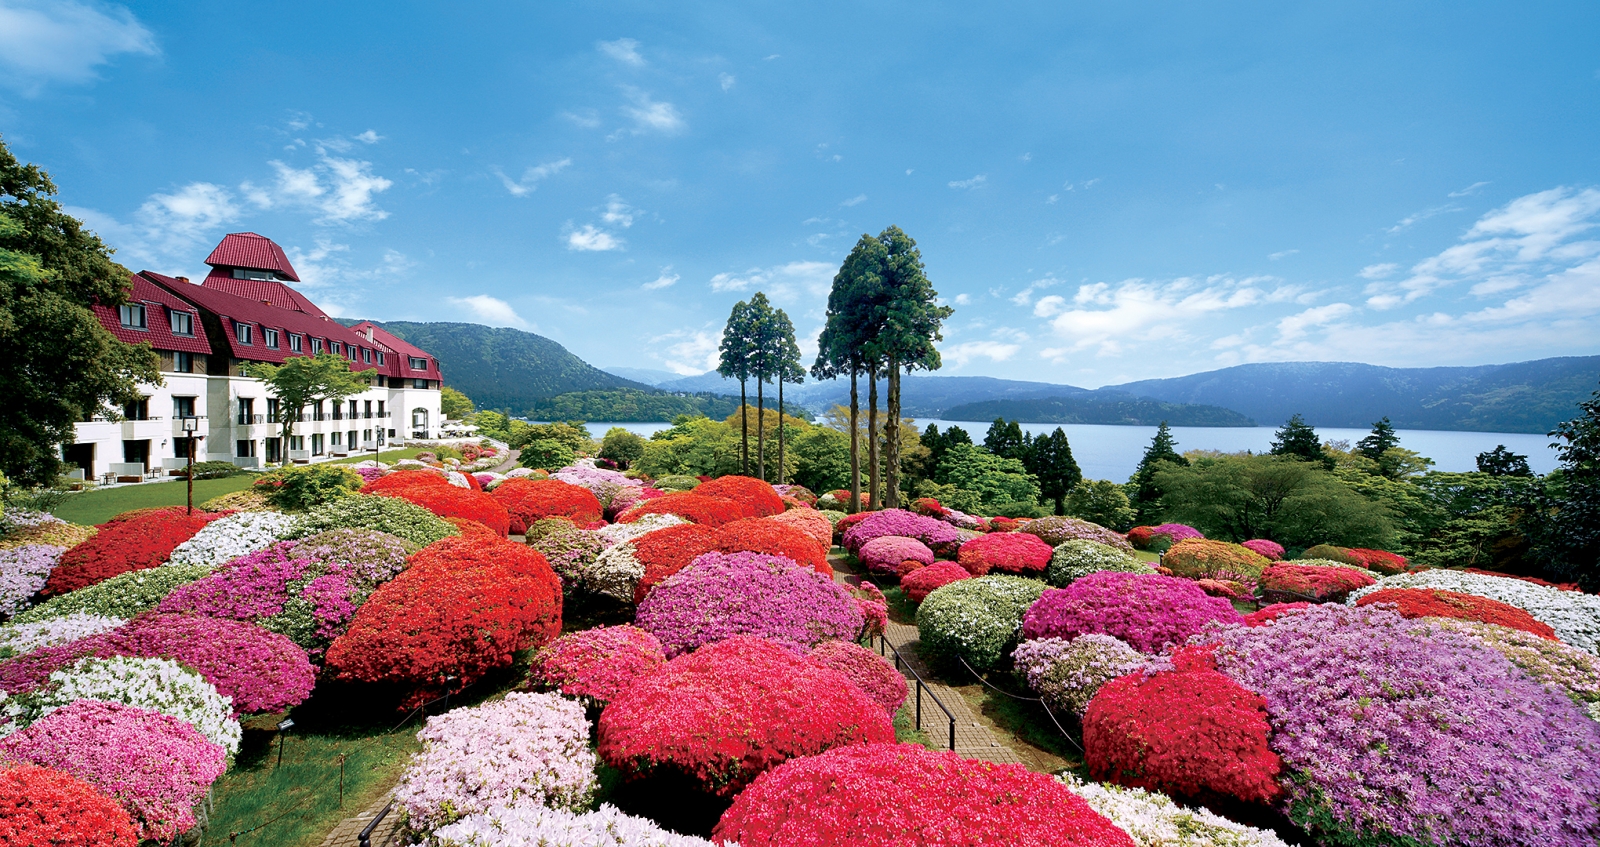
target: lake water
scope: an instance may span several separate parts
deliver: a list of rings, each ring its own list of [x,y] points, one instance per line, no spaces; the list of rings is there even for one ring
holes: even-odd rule
[[[1400,445],[1435,460],[1437,471],[1475,471],[1475,456],[1503,444],[1511,451],[1528,456],[1533,472],[1545,474],[1559,465],[1549,437],[1540,434],[1399,430]],[[1022,423],[1023,430],[1036,435],[1049,433],[1059,426],[1066,432],[1074,455],[1086,478],[1124,481],[1130,477],[1156,432],[1156,427]],[[1259,453],[1269,451],[1276,427],[1172,427],[1178,450],[1205,449],[1232,452],[1251,450]],[[671,425],[667,423],[625,423],[591,422],[586,425],[596,438],[612,427],[620,427],[647,438]],[[932,422],[943,430],[952,425],[962,427],[980,444],[988,425],[974,422],[951,422],[935,419],[915,419],[919,431]],[[1364,429],[1316,428],[1321,439],[1348,440],[1352,445],[1370,432]]]

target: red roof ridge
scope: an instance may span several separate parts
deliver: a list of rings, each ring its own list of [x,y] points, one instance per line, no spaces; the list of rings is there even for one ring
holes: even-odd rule
[[[215,268],[239,268],[270,271],[277,273],[292,281],[299,282],[299,278],[283,249],[269,238],[253,232],[228,233],[206,259],[205,263]]]

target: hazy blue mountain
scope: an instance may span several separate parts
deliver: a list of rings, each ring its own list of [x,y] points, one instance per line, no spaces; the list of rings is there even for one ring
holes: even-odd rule
[[[989,400],[963,404],[946,409],[939,417],[954,421],[989,422],[998,417],[1032,423],[1095,424],[1153,426],[1165,421],[1175,426],[1226,427],[1254,427],[1256,422],[1233,410],[1211,405],[1168,403],[1119,392],[1095,391],[1076,396]]]
[[[1009,380],[987,377],[906,375],[902,379],[902,403],[905,415],[916,417],[936,417],[950,406],[987,400],[1069,395],[1088,393],[1085,389],[1050,383]],[[834,404],[848,404],[849,380],[832,380],[823,382],[810,381],[785,387],[785,400],[821,413]],[[714,392],[738,396],[739,381],[721,377],[713,371],[698,376],[686,377],[658,384],[658,388],[671,391]],[[865,405],[869,389],[865,379],[857,381],[861,402]],[[880,405],[886,402],[887,382],[880,380]],[[755,384],[751,383],[746,387],[750,397],[755,396]],[[767,394],[775,396],[775,385],[766,386]]]
[[[666,382],[682,379],[683,375],[674,372],[654,369],[619,366],[608,366],[600,369],[606,372],[635,382],[653,386],[658,386]]]

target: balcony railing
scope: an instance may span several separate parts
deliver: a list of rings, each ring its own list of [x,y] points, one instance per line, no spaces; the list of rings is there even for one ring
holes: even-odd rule
[[[265,416],[260,414],[244,414],[242,413],[237,415],[236,421],[238,425],[246,425],[261,424],[265,422]]]

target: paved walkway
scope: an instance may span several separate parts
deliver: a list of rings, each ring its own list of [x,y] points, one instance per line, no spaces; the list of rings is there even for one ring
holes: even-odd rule
[[[328,835],[322,843],[322,847],[358,847],[360,833],[386,805],[391,799],[387,794],[371,807],[353,817],[343,819]],[[373,847],[386,847],[397,842],[396,838],[399,826],[399,816],[396,810],[391,810],[373,833],[370,842]]]

